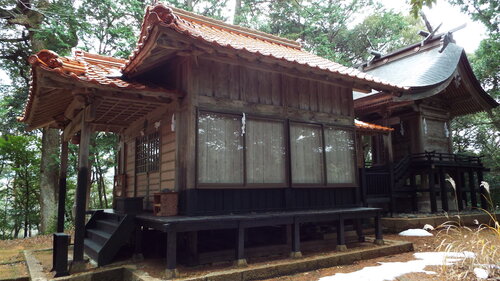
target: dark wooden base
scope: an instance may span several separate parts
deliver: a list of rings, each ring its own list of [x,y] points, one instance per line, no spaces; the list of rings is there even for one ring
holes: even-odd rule
[[[286,226],[288,238],[286,236],[287,245],[292,257],[301,257],[300,247],[301,241],[301,235],[300,231],[301,225],[307,225],[319,223],[335,223],[337,239],[337,250],[342,251],[346,250],[345,225],[346,221],[354,222],[354,228],[359,236],[357,240],[364,240],[363,231],[359,222],[363,219],[374,218],[376,239],[382,242],[382,229],[380,225],[380,216],[381,209],[375,208],[356,207],[352,208],[282,212],[272,212],[252,214],[204,216],[190,216],[158,217],[151,214],[141,214],[136,216],[136,222],[139,227],[154,229],[166,233],[166,250],[167,270],[169,274],[175,272],[177,260],[177,249],[178,233],[190,233],[211,230],[228,230],[233,229],[235,237],[231,240],[236,242],[233,247],[234,259],[241,266],[246,262],[245,247],[245,230],[253,228],[272,226]],[[189,235],[189,251],[197,252],[196,235]]]
[[[138,214],[143,212],[143,197],[128,197],[130,198],[122,197],[118,197],[116,198],[115,199],[115,209],[114,211],[121,214]]]

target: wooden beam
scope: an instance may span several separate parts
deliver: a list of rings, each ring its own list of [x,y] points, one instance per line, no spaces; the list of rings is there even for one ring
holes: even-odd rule
[[[84,119],[84,115],[85,111],[81,110],[80,112],[76,114],[76,115],[64,129],[63,134],[63,141],[67,141],[71,139],[75,133],[76,133],[81,130],[82,119],[83,121]]]
[[[69,123],[65,128],[63,134],[63,139],[64,141],[68,141],[75,133],[81,130],[81,128],[82,120],[89,124],[96,119],[96,109],[98,105],[98,101],[88,105],[79,112],[76,115]]]
[[[73,119],[75,116],[80,110],[84,108],[85,104],[85,97],[81,95],[75,95],[72,101],[68,107],[66,109],[64,113],[64,116],[69,119]]]
[[[107,93],[119,93],[118,98],[122,95],[124,99],[128,98],[127,94],[133,95],[129,98],[139,95],[144,97],[161,98],[177,98],[181,95],[177,92],[172,90],[166,89],[155,91],[150,90],[146,89],[135,89],[121,88],[103,85],[85,81],[78,79],[73,79],[62,76],[51,72],[45,71],[44,75],[40,79],[39,83],[47,84],[51,85],[56,88],[64,89],[68,90],[78,88],[94,89],[99,91],[94,94],[106,96],[110,94]]]

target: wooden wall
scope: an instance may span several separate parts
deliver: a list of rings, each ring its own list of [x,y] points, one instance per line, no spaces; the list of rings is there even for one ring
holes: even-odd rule
[[[192,78],[192,91],[199,96],[210,97],[220,100],[240,101],[249,104],[264,105],[317,113],[324,113],[339,117],[354,117],[352,94],[352,89],[347,87],[340,87],[333,84],[291,76],[276,72],[267,72],[263,70],[240,65],[226,63],[205,59],[198,59],[198,63],[193,67]],[[276,116],[287,117],[287,113],[279,112],[273,112]],[[246,108],[246,112],[251,112],[253,108]],[[330,123],[336,123],[333,118]]]
[[[144,128],[140,126],[132,126],[125,132],[126,166],[127,181],[126,194],[127,197],[144,197],[144,207],[151,210],[153,195],[155,192],[159,192],[164,189],[174,190],[175,186],[175,157],[176,153],[175,142],[175,132],[171,130],[172,113],[175,111],[171,110],[165,110],[159,114],[152,114],[150,118],[146,118],[148,126]],[[141,129],[146,134],[159,130],[160,134],[160,166],[159,171],[146,173],[136,173],[135,165],[136,147],[136,138],[140,136]],[[154,123],[160,121],[160,127],[156,129]],[[145,120],[140,120],[144,124]]]
[[[261,66],[233,61],[220,61],[216,58],[204,58],[198,57],[191,65],[189,72],[190,76],[187,97],[182,103],[198,110],[206,110],[218,112],[243,113],[285,119],[341,125],[353,127],[354,112],[353,108],[352,89],[320,80],[306,79],[307,73],[300,76],[284,74],[273,70],[269,71]],[[178,183],[181,194],[180,208],[183,214],[192,215],[295,209],[329,208],[355,205],[357,188],[353,187],[321,188],[266,188],[252,189],[246,188],[234,189],[212,188],[197,189],[192,180],[190,185],[188,180],[196,177],[196,172],[186,172],[190,166],[182,167],[182,162],[178,172],[187,180]],[[178,136],[182,139],[189,136]],[[188,120],[189,116],[182,116]],[[190,121],[183,121],[189,125]]]
[[[423,151],[432,151],[444,153],[451,153],[451,144],[450,111],[442,100],[436,97],[426,99],[420,107],[420,111],[422,119],[422,125],[424,129],[424,118],[426,125],[426,130],[423,130],[422,143]]]

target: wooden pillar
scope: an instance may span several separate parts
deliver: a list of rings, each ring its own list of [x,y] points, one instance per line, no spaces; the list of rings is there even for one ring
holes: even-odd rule
[[[240,222],[237,229],[236,250],[236,257],[235,265],[240,266],[246,266],[247,264],[244,254],[244,249],[245,233],[245,229]]]
[[[336,250],[341,251],[346,251],[347,249],[345,239],[345,222],[343,217],[341,216],[340,216],[338,221],[337,222],[337,243]]]
[[[176,268],[177,256],[177,232],[174,230],[168,230],[167,233],[167,248],[166,252],[167,266],[165,273],[165,277],[166,279],[170,279],[174,278],[178,276],[178,273]]]
[[[188,258],[187,262],[189,266],[194,266],[199,264],[198,243],[198,231],[191,231],[187,233],[187,240]]]
[[[418,212],[418,202],[416,184],[416,176],[415,174],[411,174],[410,177],[410,185],[412,192],[412,208],[413,212]]]
[[[442,209],[447,212],[449,211],[448,196],[448,192],[445,177],[445,173],[443,168],[439,168],[439,181],[440,185],[441,199]]]
[[[65,204],[67,184],[66,181],[67,175],[68,153],[68,142],[64,140],[63,135],[61,138],[61,145],[60,164],[59,185],[58,204],[57,227],[57,232],[64,232],[64,225],[65,217],[64,219],[65,209]]]
[[[375,229],[375,239],[374,243],[378,245],[383,245],[384,243],[382,229],[381,221],[381,217],[380,213],[377,213],[374,219]]]
[[[387,157],[386,158],[386,164],[394,163],[393,162],[393,153],[392,142],[392,138],[391,133],[389,133],[383,135],[383,139],[385,152]],[[390,126],[388,125],[386,124],[386,126]]]
[[[389,178],[390,179],[389,186],[390,207],[390,214],[392,218],[394,212],[396,211],[395,208],[395,200],[394,196],[395,184],[394,165],[393,163],[389,164],[389,166],[388,164],[390,173]]]
[[[292,248],[291,257],[293,258],[297,258],[302,256],[300,249],[300,223],[295,220],[292,226]]]
[[[474,172],[473,170],[469,170],[468,174],[469,176],[469,188],[471,200],[471,208],[476,208],[477,206],[477,197],[475,185],[474,176]]]
[[[358,237],[358,241],[361,242],[365,242],[365,237],[363,231],[363,225],[362,223],[363,219],[355,219],[354,221],[356,232]]]
[[[85,122],[85,118],[82,118],[80,137],[79,154],[79,169],[78,173],[76,194],[75,229],[74,240],[73,263],[83,263],[85,227],[85,221],[86,199],[87,193],[88,177],[90,170],[88,158],[89,158],[89,148],[91,132],[91,128],[87,122]]]
[[[145,258],[143,257],[142,242],[143,239],[142,234],[142,228],[141,226],[137,226],[135,227],[134,240],[134,251],[133,258],[131,258],[135,261],[141,261]]]
[[[68,247],[70,243],[70,235],[63,233],[53,233],[53,267],[51,271],[55,271],[54,277],[60,277],[69,275],[68,268]]]
[[[484,179],[483,176],[483,172],[482,170],[478,170],[477,173],[478,183],[480,190],[480,196],[481,196],[480,200],[481,204],[481,208],[488,210],[489,208],[488,200],[486,199],[490,196],[484,187],[481,187],[481,183],[482,183]]]
[[[470,170],[469,173],[469,187],[471,199],[471,207],[473,208],[477,208],[478,205],[477,200],[477,190],[475,180],[475,175],[474,170]]]
[[[361,169],[360,167],[360,174],[359,179],[360,177],[360,182],[361,192],[360,190],[362,206],[368,206],[367,199],[367,190],[366,173],[366,168],[362,167]]]
[[[463,172],[459,169],[457,169],[455,174],[456,176],[456,197],[458,210],[462,211],[464,208],[463,192],[464,188],[464,176]]]
[[[436,213],[437,211],[437,202],[435,189],[435,185],[434,172],[433,168],[430,168],[428,171],[428,183],[430,198],[431,211],[432,213]]]

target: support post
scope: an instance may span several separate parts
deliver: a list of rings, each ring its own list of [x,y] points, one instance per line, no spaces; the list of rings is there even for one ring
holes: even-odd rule
[[[365,242],[365,237],[363,231],[363,225],[362,223],[363,219],[355,219],[354,221],[356,232],[358,237],[358,241],[361,242]]]
[[[336,250],[339,251],[346,251],[347,249],[345,239],[345,229],[344,218],[340,216],[337,222],[337,243]]]
[[[141,261],[145,258],[143,257],[142,242],[142,228],[141,226],[137,226],[135,227],[134,240],[134,253],[132,259],[135,261]]]
[[[188,258],[187,262],[189,266],[194,266],[199,264],[198,247],[198,231],[192,231],[187,233],[187,240]]]
[[[392,217],[395,211],[395,199],[394,197],[395,183],[394,166],[391,162],[391,164],[389,164],[389,169],[390,173],[389,178],[390,179],[389,186],[390,208],[390,212],[391,216]]]
[[[471,170],[468,172],[469,178],[469,188],[471,200],[471,208],[476,208],[477,206],[477,195],[475,185],[474,176],[474,172],[475,171]]]
[[[435,185],[434,172],[433,168],[430,168],[428,172],[428,184],[430,196],[431,211],[432,213],[436,213],[437,211],[437,202],[435,189]]]
[[[238,225],[237,232],[237,237],[236,242],[237,240],[236,249],[236,258],[235,265],[238,266],[246,266],[247,262],[244,255],[244,249],[245,233],[245,229],[240,222]]]
[[[458,169],[456,171],[456,197],[458,210],[462,211],[464,208],[463,192],[464,182],[464,175],[462,171]]]
[[[416,184],[416,176],[415,174],[411,174],[410,179],[410,184],[412,192],[412,211],[414,212],[418,212],[418,202]]]
[[[295,220],[292,226],[292,251],[290,256],[293,258],[297,258],[302,257],[302,255],[300,249],[300,223],[296,220]]]
[[[384,243],[382,229],[381,220],[381,216],[379,212],[378,211],[374,219],[375,229],[375,239],[374,243],[377,245],[383,245]]]
[[[367,205],[368,207],[367,198],[367,190],[366,173],[366,169],[367,168],[363,167],[359,169],[360,173],[360,178],[361,184],[360,182],[361,188],[361,194],[362,206],[366,207]]]
[[[68,248],[70,241],[70,235],[63,233],[53,233],[53,269],[55,273],[54,277],[60,277],[69,275],[68,268]]]
[[[483,187],[481,187],[481,182],[482,183],[484,179],[483,176],[483,172],[482,170],[478,170],[477,172],[478,178],[478,184],[480,189],[480,193],[481,199],[480,197],[481,207],[483,209],[488,210],[489,208],[488,200],[487,199],[489,195],[485,188]]]
[[[441,205],[443,210],[447,212],[449,211],[448,196],[448,191],[446,183],[444,170],[443,168],[439,168],[439,179],[441,195]]]
[[[166,250],[167,267],[165,273],[165,277],[166,279],[170,279],[174,278],[178,276],[178,272],[176,268],[177,250],[177,234],[175,230],[171,230],[167,231],[167,252]]]
[[[62,135],[61,140],[61,145],[60,166],[59,185],[58,204],[57,227],[57,232],[61,233],[64,232],[64,222],[66,191],[67,188],[66,183],[67,174],[68,154],[68,142],[64,141],[64,137]]]
[[[91,130],[89,123],[85,122],[85,118],[82,118],[82,123],[81,127],[79,151],[79,168],[77,181],[76,200],[75,225],[74,244],[72,271],[76,272],[81,270],[81,266],[83,263],[85,227],[85,216],[88,176],[90,171],[88,158],[89,156],[89,149]]]

